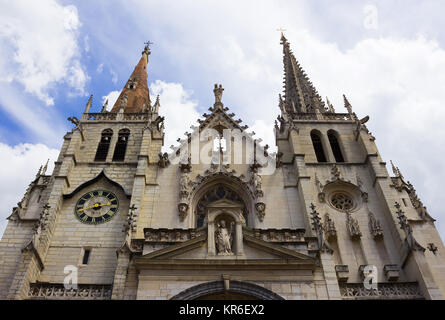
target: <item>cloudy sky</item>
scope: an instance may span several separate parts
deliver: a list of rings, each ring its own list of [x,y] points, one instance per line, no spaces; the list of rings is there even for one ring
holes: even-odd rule
[[[284,28],[294,53],[323,97],[327,96],[339,112],[343,110],[342,93],[346,94],[359,118],[370,114],[371,120],[367,125],[377,139],[377,144],[385,161],[393,160],[407,179],[413,183],[432,216],[436,218],[441,235],[445,239],[445,213],[440,204],[442,183],[445,176],[444,154],[445,120],[445,22],[441,14],[445,9],[445,3],[441,1],[384,0],[380,1],[321,0],[317,1],[144,1],[128,0],[124,1],[0,0],[0,200],[3,209],[0,213],[0,235],[6,225],[6,218],[19,200],[40,166],[50,157],[50,173],[65,133],[71,129],[67,116],[80,116],[90,94],[94,94],[93,111],[99,111],[105,98],[115,99],[139,59],[145,40],[153,42],[149,65],[149,80],[152,99],[159,93],[161,98],[161,113],[166,116],[166,149],[192,125],[213,103],[213,84],[222,83],[225,89],[223,101],[268,144],[273,145],[272,125],[278,113],[277,103],[282,83],[282,53],[278,28]]]

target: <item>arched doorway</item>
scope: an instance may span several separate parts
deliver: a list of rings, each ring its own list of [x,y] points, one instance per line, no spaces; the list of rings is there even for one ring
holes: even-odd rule
[[[284,300],[281,296],[269,290],[257,285],[248,282],[236,281],[230,281],[229,290],[226,290],[223,281],[217,281],[213,282],[209,282],[194,286],[182,292],[171,298],[171,300]]]

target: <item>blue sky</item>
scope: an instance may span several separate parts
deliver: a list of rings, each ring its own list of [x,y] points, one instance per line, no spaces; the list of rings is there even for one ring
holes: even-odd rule
[[[328,96],[338,111],[343,110],[342,94],[345,93],[359,116],[371,115],[369,125],[384,160],[393,160],[407,179],[413,183],[432,216],[438,219],[437,225],[444,239],[445,233],[445,214],[441,207],[441,183],[445,174],[445,166],[441,160],[444,153],[445,130],[442,121],[445,117],[445,90],[445,22],[441,16],[445,3],[438,1],[240,1],[112,1],[0,0],[0,181],[0,198],[6,211],[0,213],[0,234],[13,207],[19,201],[38,168],[48,157],[54,162],[64,134],[72,128],[66,118],[73,115],[79,117],[90,94],[94,95],[93,110],[100,110],[105,96],[114,97],[112,93],[120,90],[140,57],[145,41],[153,41],[149,65],[149,79],[152,99],[161,94],[161,111],[166,117],[166,150],[213,103],[213,83],[222,83],[225,88],[223,102],[268,143],[273,145],[272,124],[278,113],[277,102],[282,80],[282,50],[277,29],[283,27],[295,55],[323,97]]]

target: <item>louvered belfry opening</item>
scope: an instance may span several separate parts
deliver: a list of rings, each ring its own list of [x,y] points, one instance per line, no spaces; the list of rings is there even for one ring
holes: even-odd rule
[[[327,162],[327,161],[323,147],[320,135],[316,132],[312,131],[314,132],[311,132],[311,137],[314,149],[316,156],[318,162]]]
[[[112,134],[113,136],[113,131],[110,129],[106,129],[102,131],[101,139],[98,146],[94,161],[106,161],[110,145]]]
[[[335,133],[331,131],[328,131],[328,137],[336,162],[340,163],[345,161],[342,153],[341,150],[339,142]]]
[[[127,146],[130,133],[131,132],[127,129],[123,129],[119,131],[118,138],[114,152],[113,159],[113,161],[124,161]]]

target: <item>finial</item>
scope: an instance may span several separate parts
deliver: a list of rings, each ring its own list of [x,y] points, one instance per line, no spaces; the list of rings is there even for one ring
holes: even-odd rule
[[[155,103],[153,107],[153,113],[155,113],[155,114],[159,112],[160,102],[160,97],[161,96],[157,95]]]
[[[222,101],[222,95],[224,90],[221,84],[215,84],[214,87],[215,102],[214,106],[219,105],[223,105],[221,101]]]
[[[392,170],[395,176],[398,177],[402,178],[403,180],[403,175],[401,173],[400,169],[393,164],[392,160],[390,160],[391,166],[392,166]]]
[[[86,107],[84,113],[89,113],[92,103],[93,95],[90,95],[90,96],[86,105]]]
[[[107,111],[108,101],[108,99],[107,99],[104,104],[102,108],[101,113],[103,113]]]
[[[335,110],[333,106],[329,100],[327,96],[326,98],[327,104],[329,108],[329,110],[331,113],[335,113]]]
[[[345,108],[347,109],[349,114],[350,114],[354,113],[352,111],[352,107],[345,95],[343,94]]]
[[[42,167],[41,165],[36,175],[36,179],[37,178],[41,175]]]
[[[47,159],[47,161],[41,172],[41,175],[45,175],[48,167],[49,159]]]

